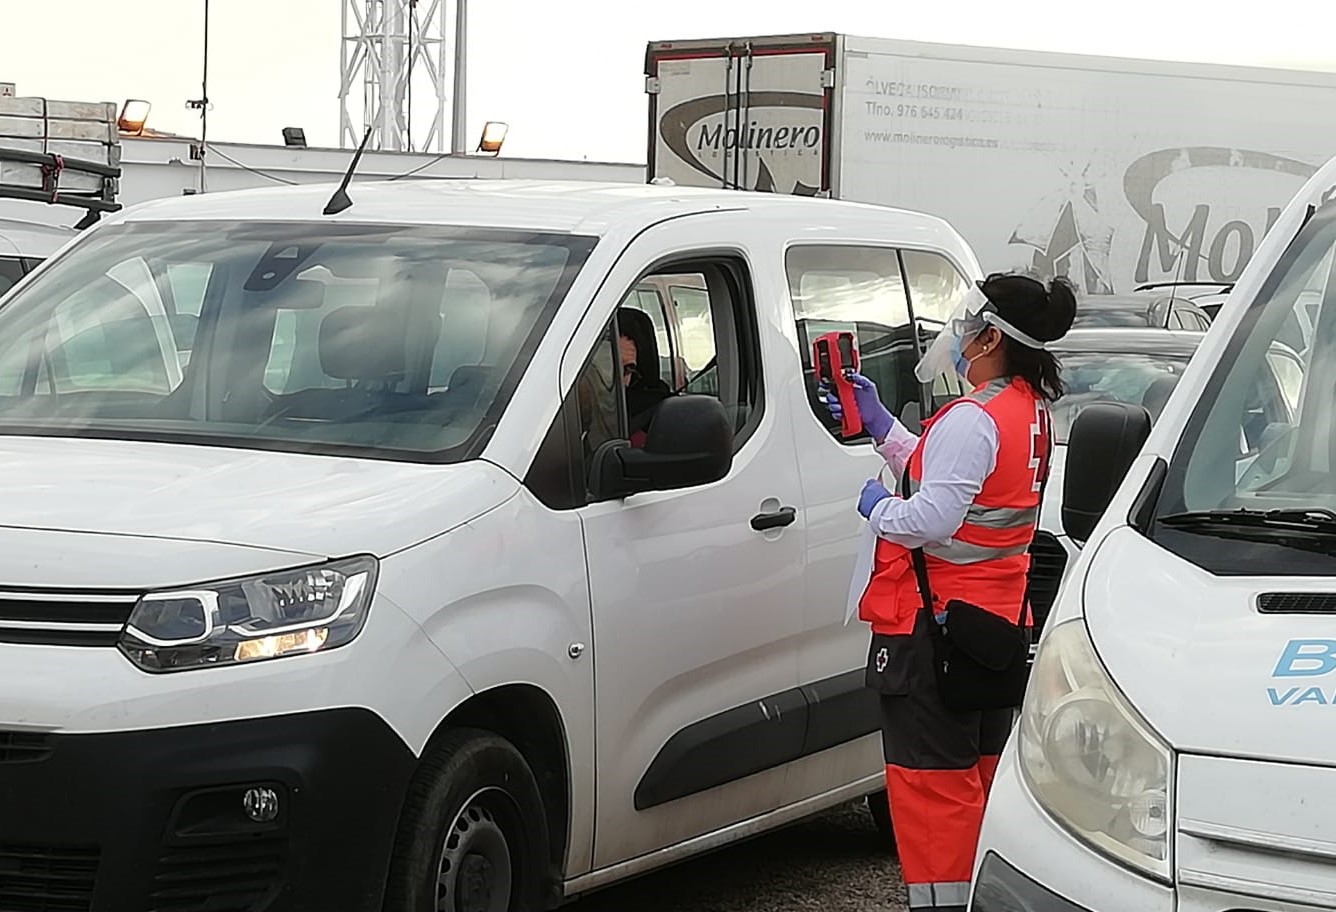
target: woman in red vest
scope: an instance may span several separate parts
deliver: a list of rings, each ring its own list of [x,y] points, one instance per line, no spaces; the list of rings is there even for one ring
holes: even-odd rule
[[[1065,336],[1075,316],[1076,300],[1071,285],[1060,279],[1047,286],[1025,276],[995,274],[977,285],[922,358],[915,373],[925,383],[950,370],[960,374],[971,392],[936,412],[918,437],[894,420],[868,379],[854,375],[855,399],[862,421],[907,496],[894,495],[878,479],[866,482],[857,504],[876,539],[871,572],[859,604],[859,616],[873,628],[868,680],[881,694],[886,777],[898,850],[911,910],[964,910],[987,790],[1011,725],[1012,710],[956,711],[942,703],[933,666],[932,625],[945,621],[945,605],[955,599],[1028,626],[1024,603],[1029,556],[1050,450],[1049,403],[1063,394],[1058,362],[1044,346]],[[921,548],[934,611],[928,611],[919,589],[912,554]],[[838,419],[839,400],[827,393],[826,404]]]

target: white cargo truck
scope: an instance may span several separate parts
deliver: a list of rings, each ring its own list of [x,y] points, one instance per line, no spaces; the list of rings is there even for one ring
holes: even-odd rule
[[[952,222],[977,252],[986,271],[1021,269],[1071,276],[1087,294],[1120,293],[1156,281],[1232,283],[1294,192],[1336,151],[1336,121],[1321,114],[1336,105],[1336,74],[1152,61],[910,42],[827,34],[650,43],[646,59],[650,120],[648,175],[686,185],[741,188],[840,198],[930,212]]]

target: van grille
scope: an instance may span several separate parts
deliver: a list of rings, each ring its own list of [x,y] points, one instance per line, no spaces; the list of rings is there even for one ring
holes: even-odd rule
[[[1264,593],[1258,596],[1258,610],[1263,613],[1290,614],[1321,614],[1336,613],[1336,593],[1292,593]]]
[[[268,908],[284,884],[284,841],[279,838],[267,838],[172,850],[160,857],[149,908],[153,912],[249,912]]]
[[[11,643],[92,647],[115,646],[140,593],[116,593],[69,590],[10,590],[0,590],[0,643]]]
[[[1031,560],[1026,594],[1031,606],[1035,633],[1041,632],[1055,600],[1067,565],[1067,553],[1058,539],[1050,533],[1043,531],[1036,531],[1030,549]]]
[[[0,843],[0,908],[6,912],[88,912],[91,906],[99,858],[98,849],[13,845]]]
[[[46,759],[51,753],[50,736],[44,733],[32,732],[0,731],[0,764],[34,762]]]

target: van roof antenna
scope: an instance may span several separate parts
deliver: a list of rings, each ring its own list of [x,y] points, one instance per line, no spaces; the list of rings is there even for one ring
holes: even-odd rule
[[[323,215],[335,215],[351,207],[352,201],[347,193],[347,189],[372,133],[372,128],[368,127],[361,142],[354,155],[340,185],[329,200],[323,210]]]

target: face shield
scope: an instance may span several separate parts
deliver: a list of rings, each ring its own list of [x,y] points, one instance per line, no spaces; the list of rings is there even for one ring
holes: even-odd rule
[[[941,374],[952,374],[956,373],[955,356],[985,328],[984,314],[992,305],[976,285],[970,285],[958,307],[929,346],[915,369],[916,376],[920,382],[928,383]]]
[[[921,383],[929,383],[942,374],[958,373],[957,358],[966,346],[971,342],[990,324],[1003,333],[1021,344],[1034,349],[1044,349],[1045,345],[1001,318],[992,304],[976,283],[970,286],[958,308],[929,346],[915,369],[916,376]]]

